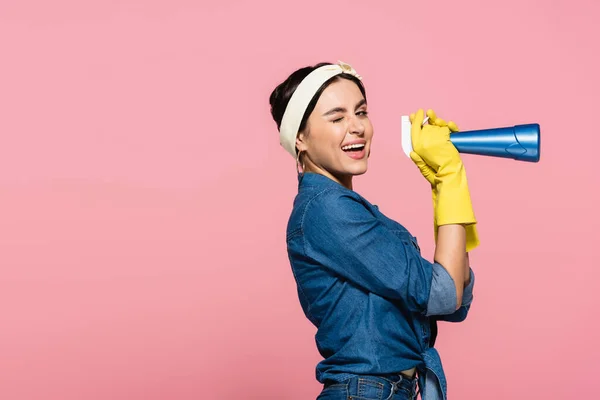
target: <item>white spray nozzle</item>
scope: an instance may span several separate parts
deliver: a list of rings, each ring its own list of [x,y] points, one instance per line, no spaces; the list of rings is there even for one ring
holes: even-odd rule
[[[410,152],[413,150],[411,136],[411,124],[409,116],[401,116],[401,130],[402,148],[406,155],[410,158]],[[429,117],[425,117],[423,121],[423,125],[428,122]]]

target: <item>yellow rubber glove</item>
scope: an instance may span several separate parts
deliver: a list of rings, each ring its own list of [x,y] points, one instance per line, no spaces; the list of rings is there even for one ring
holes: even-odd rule
[[[437,239],[438,225],[436,219],[437,189],[435,183],[435,172],[416,152],[412,151],[410,157],[425,178],[431,185],[434,214],[433,222],[434,226],[434,239],[437,244]],[[433,125],[444,127],[442,126],[447,126],[451,131],[455,132],[459,130],[457,126],[452,121],[447,124],[440,118],[437,118],[433,110],[428,110],[427,114],[430,119],[427,121]],[[412,124],[415,117],[415,113],[411,113],[409,119]]]
[[[453,121],[447,122],[436,116],[432,109],[427,111],[429,125],[422,126],[423,118],[423,110],[419,110],[416,114],[411,114],[410,119],[412,126],[411,133],[413,148],[410,157],[430,184],[432,189],[432,199],[434,206],[434,237],[437,243],[437,232],[440,225],[460,223],[465,225],[466,231],[466,252],[470,251],[479,245],[479,240],[476,228],[476,221],[473,211],[464,166],[458,152],[450,140],[450,132],[460,131]]]

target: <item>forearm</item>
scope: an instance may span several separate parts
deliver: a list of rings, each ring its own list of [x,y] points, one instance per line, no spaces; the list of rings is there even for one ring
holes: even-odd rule
[[[445,268],[448,273],[452,278],[456,287],[457,309],[461,306],[463,293],[465,282],[469,279],[468,262],[467,254],[465,250],[466,240],[466,232],[464,226],[460,224],[443,225],[438,227],[437,241],[434,256],[434,260]]]

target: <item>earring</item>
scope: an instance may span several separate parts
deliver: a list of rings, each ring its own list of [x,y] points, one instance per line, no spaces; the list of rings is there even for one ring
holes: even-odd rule
[[[300,174],[299,168],[298,167],[300,163],[300,155],[302,152],[303,151],[299,151],[297,154],[296,161],[296,169],[298,174]],[[302,172],[304,172],[304,163],[302,163]]]

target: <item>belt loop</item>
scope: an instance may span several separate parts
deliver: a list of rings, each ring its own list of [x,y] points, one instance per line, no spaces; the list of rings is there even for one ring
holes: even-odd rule
[[[386,399],[384,400],[388,400],[391,399],[394,394],[397,390],[397,382],[391,382],[391,388],[390,393]]]
[[[391,382],[390,380],[391,388],[390,393],[386,399],[384,400],[390,400],[393,396],[398,390],[398,385],[405,379],[403,375],[401,374],[399,374],[399,380],[395,382]]]

